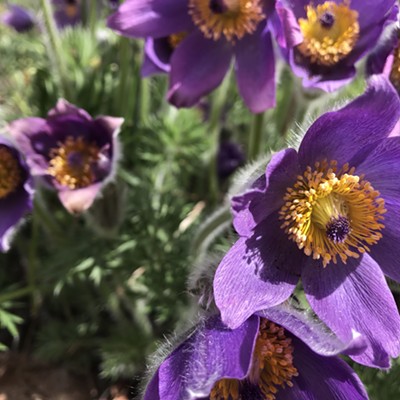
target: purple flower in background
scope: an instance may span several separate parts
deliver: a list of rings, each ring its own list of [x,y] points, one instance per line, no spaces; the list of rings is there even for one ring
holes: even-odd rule
[[[278,41],[286,58],[295,74],[302,78],[304,87],[316,87],[328,91],[333,91],[347,83],[354,77],[356,72],[355,65],[365,54],[373,49],[376,45],[385,25],[394,17],[393,12],[396,2],[395,0],[336,0],[332,1],[314,0],[299,0],[295,1],[283,0],[277,0],[277,12],[280,17],[282,25],[282,32],[278,33]]]
[[[225,179],[231,175],[237,168],[244,164],[245,160],[245,156],[242,148],[236,143],[230,140],[222,140],[219,146],[217,157],[217,171],[219,179]]]
[[[367,75],[382,74],[387,77],[400,94],[400,30],[396,29],[374,50],[368,58],[366,67]]]
[[[169,83],[168,100],[178,107],[191,107],[220,84],[227,73],[233,58],[239,91],[249,109],[253,112],[260,112],[275,105],[275,65],[271,36],[268,22],[274,11],[274,0],[139,0],[128,0],[121,4],[117,12],[108,19],[108,26],[121,34],[131,37],[152,38],[147,40],[146,49],[147,62],[153,62],[159,68],[148,70],[149,66],[144,66],[144,75],[164,71],[169,72]],[[164,65],[158,66],[158,59]]]
[[[282,309],[274,309],[267,312],[252,316],[239,327],[233,330],[226,328],[218,316],[213,316],[202,322],[161,364],[148,384],[144,396],[144,400],[237,400],[241,399],[258,400],[308,400],[321,399],[337,400],[346,399],[359,400],[368,398],[360,380],[352,369],[336,355],[343,351],[354,351],[358,345],[355,340],[347,346],[339,342],[323,331],[316,325]]]
[[[343,340],[353,328],[368,339],[368,347],[364,353],[353,358],[360,363],[386,368],[390,365],[389,356],[396,357],[400,354],[400,318],[395,302],[386,282],[384,274],[400,283],[400,187],[397,182],[400,171],[400,137],[391,137],[399,134],[400,101],[396,92],[383,76],[372,78],[367,92],[342,109],[322,115],[307,131],[298,150],[286,149],[274,154],[264,174],[256,180],[248,191],[232,199],[234,226],[240,237],[221,262],[216,272],[214,283],[215,299],[223,320],[229,327],[235,328],[258,310],[267,308],[285,301],[294,290],[300,277],[307,299],[315,313]]]
[[[15,226],[20,221],[24,215],[32,209],[33,194],[34,192],[32,179],[29,170],[20,153],[11,142],[2,136],[0,136],[0,251],[3,252],[9,250],[9,240]]]
[[[81,22],[81,0],[52,0],[54,11],[54,17],[59,28],[64,28],[68,26],[74,26]]]
[[[1,14],[0,20],[3,24],[7,25],[12,28],[14,28],[18,32],[24,32],[32,29],[35,23],[34,17],[32,15],[26,8],[15,5],[9,5],[8,10]]]
[[[10,130],[25,155],[32,174],[43,177],[46,183],[57,190],[61,202],[71,212],[81,212],[89,208],[104,184],[114,176],[119,152],[117,134],[124,119],[107,116],[101,116],[94,119],[85,111],[61,99],[54,109],[50,110],[47,119],[33,117],[25,118],[14,121],[10,124]]]

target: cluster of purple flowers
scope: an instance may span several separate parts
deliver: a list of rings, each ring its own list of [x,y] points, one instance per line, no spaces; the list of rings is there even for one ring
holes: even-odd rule
[[[90,207],[104,185],[114,176],[119,154],[119,143],[117,137],[123,119],[107,116],[101,116],[94,119],[85,111],[61,99],[49,113],[46,119],[31,117],[15,120],[8,126],[14,143],[4,137],[0,137],[0,210],[1,214],[0,231],[0,251],[6,251],[9,246],[9,237],[16,225],[26,213],[32,209],[34,193],[34,181],[57,191],[59,199],[67,210],[72,213],[81,213]]]

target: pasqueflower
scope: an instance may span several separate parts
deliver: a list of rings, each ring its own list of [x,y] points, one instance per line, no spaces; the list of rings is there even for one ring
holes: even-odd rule
[[[52,0],[54,11],[54,17],[58,27],[60,28],[64,28],[68,26],[73,26],[78,24],[81,20],[81,0]]]
[[[168,61],[170,65],[168,98],[171,103],[179,107],[189,107],[195,105],[200,98],[219,86],[227,72],[233,58],[239,91],[249,109],[253,112],[260,112],[275,105],[275,75],[274,56],[269,25],[269,20],[274,11],[274,0],[128,0],[121,4],[117,12],[108,19],[108,26],[120,34],[131,37],[152,38],[155,42],[148,42],[146,47],[160,44],[164,46],[163,52],[169,51]]]
[[[144,396],[144,400],[292,400],[308,400],[321,399],[338,400],[345,399],[360,400],[368,397],[358,377],[346,363],[335,355],[344,350],[348,351],[356,349],[356,340],[346,347],[314,325],[282,309],[253,315],[240,326],[232,330],[223,325],[219,316],[211,316],[197,326],[177,348],[162,361],[147,387]]]
[[[106,116],[101,116],[94,119],[85,111],[61,99],[49,113],[46,119],[32,117],[20,119],[12,122],[9,128],[27,159],[33,175],[41,176],[48,185],[57,190],[61,202],[71,212],[81,212],[89,208],[102,187],[114,174],[119,153],[117,135],[123,119]]]
[[[277,35],[280,46],[294,73],[303,79],[303,86],[308,87],[317,87],[327,91],[333,91],[347,83],[354,77],[356,72],[355,65],[359,60],[375,47],[384,28],[394,17],[395,0],[326,0],[277,0],[277,12],[280,17],[282,25],[282,32]]]
[[[400,283],[400,186],[397,181],[400,174],[400,137],[396,137],[400,115],[400,101],[396,92],[384,77],[376,75],[365,93],[340,110],[324,114],[314,122],[305,135],[298,150],[290,148],[274,154],[263,175],[256,180],[248,191],[232,199],[234,226],[240,237],[220,263],[214,279],[214,295],[223,320],[230,328],[235,328],[257,311],[283,302],[291,295],[300,278],[308,301],[314,311],[339,337],[344,338],[353,328],[367,338],[368,346],[364,353],[353,358],[357,361],[372,366],[389,367],[389,356],[396,357],[400,352],[400,318],[395,302],[386,282],[384,274]]]
[[[34,17],[32,15],[26,8],[15,5],[10,5],[6,11],[0,15],[0,20],[3,24],[7,25],[12,28],[13,28],[18,32],[24,32],[32,29],[35,23]]]
[[[0,135],[0,251],[7,251],[9,248],[9,239],[17,223],[21,220],[24,215],[32,209],[33,194],[34,194],[32,179],[28,168],[20,153],[11,142],[4,137]]]

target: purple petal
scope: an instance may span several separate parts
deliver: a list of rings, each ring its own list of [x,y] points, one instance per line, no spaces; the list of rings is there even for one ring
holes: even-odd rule
[[[185,38],[175,50],[171,58],[170,87],[167,96],[168,100],[177,107],[190,107],[194,105],[199,101],[201,97],[207,94],[217,87],[221,83],[229,68],[232,55],[232,48],[223,40],[215,41],[205,38],[203,34],[199,31],[195,31]]]
[[[80,213],[86,210],[91,206],[99,192],[102,186],[102,183],[96,183],[81,189],[59,191],[58,195],[61,202],[66,209],[71,213]]]
[[[387,18],[391,17],[391,11],[395,5],[396,2],[393,0],[381,0],[378,2],[375,0],[352,0],[350,6],[353,9],[358,11],[359,15],[358,23],[359,22],[361,31],[360,36],[361,36],[363,30],[367,27],[375,25],[379,25],[383,28],[384,23]]]
[[[325,160],[336,160],[340,166],[349,162],[353,155],[361,148],[378,140],[386,138],[391,132],[400,118],[400,101],[397,94],[384,76],[373,76],[366,92],[343,108],[338,111],[326,113],[316,120],[306,134],[300,146],[299,153],[300,163],[304,169],[308,166],[314,166],[315,162]]]
[[[144,78],[155,74],[164,73],[168,73],[170,70],[170,59],[173,51],[166,38],[152,39],[154,38],[146,38],[144,60],[142,65],[141,74]]]
[[[241,236],[250,236],[255,226],[261,222],[273,212],[280,208],[283,203],[283,198],[287,188],[293,185],[299,172],[297,152],[293,149],[289,148],[274,154],[267,166],[265,176],[260,177],[249,191],[241,195],[232,198],[232,206],[234,217],[233,223],[236,230]]]
[[[56,106],[48,112],[48,116],[50,120],[52,116],[53,117],[56,117],[65,115],[72,116],[77,116],[85,120],[90,121],[92,120],[92,117],[84,110],[68,102],[67,100],[63,99],[59,99],[57,102]]]
[[[361,382],[356,374],[344,361],[337,357],[324,357],[315,353],[296,337],[292,337],[292,343],[294,348],[293,357],[293,362],[298,371],[299,375],[292,379],[293,387],[286,387],[283,389],[279,389],[276,395],[276,400],[341,400],[345,399],[352,400],[368,400],[368,396]]]
[[[275,65],[274,54],[270,32],[266,28],[261,25],[257,32],[251,35],[247,35],[242,39],[238,41],[234,48],[235,56],[235,68],[238,86],[239,91],[245,103],[252,113],[259,113],[275,106]]]
[[[256,314],[280,325],[302,340],[309,347],[315,352],[323,356],[333,356],[341,353],[352,354],[358,354],[364,351],[367,345],[365,339],[355,331],[348,337],[346,341],[342,341],[335,335],[322,323],[318,323],[313,319],[304,311],[300,311],[292,306],[285,303],[262,311]]]
[[[349,259],[347,264],[338,263],[337,265],[330,264],[324,269],[319,263],[310,262],[304,270],[302,277],[304,289],[309,303],[320,319],[326,323],[341,339],[346,340],[352,330],[361,333],[367,341],[368,346],[363,354],[351,357],[356,361],[367,366],[386,368],[390,365],[389,356],[396,357],[400,354],[400,319],[396,304],[386,282],[383,274],[379,266],[368,254],[364,254],[360,259]]]
[[[18,32],[24,32],[32,29],[35,23],[35,20],[32,14],[26,8],[15,5],[8,5],[8,10],[1,14],[0,15],[0,22],[9,26],[13,28]]]
[[[287,236],[280,227],[280,222],[274,213],[257,228],[251,238],[242,238],[237,241],[222,260],[216,272],[214,280],[214,295],[217,306],[221,312],[222,319],[229,327],[234,328],[238,326],[251,315],[258,311],[280,304],[288,298],[295,288],[303,265],[307,258]]]
[[[278,0],[276,4],[276,11],[278,16],[281,23],[281,27],[277,29],[278,37],[278,44],[282,47],[287,48],[291,48],[296,46],[303,42],[303,37],[298,23],[298,19],[292,9],[284,6],[283,2],[280,0]]]
[[[188,5],[187,0],[127,0],[119,6],[117,12],[110,16],[107,23],[108,27],[123,35],[133,37],[164,37],[176,32],[186,31],[191,28],[193,24],[188,12]]]
[[[211,317],[195,332],[163,361],[147,388],[143,400],[191,400],[208,397],[215,383],[222,378],[242,379],[247,375],[259,326],[259,319],[253,316],[237,329],[233,330],[228,329],[223,325],[218,317]]]

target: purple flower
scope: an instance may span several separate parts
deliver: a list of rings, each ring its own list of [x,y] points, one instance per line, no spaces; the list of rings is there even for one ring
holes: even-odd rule
[[[304,87],[316,87],[328,91],[334,91],[353,79],[356,72],[355,65],[366,53],[374,48],[385,26],[393,17],[392,11],[396,4],[395,0],[337,0],[331,1],[315,0],[298,0],[294,1],[277,0],[277,11],[282,24],[282,32],[278,33],[278,41],[286,58],[295,74],[302,78]]]
[[[81,22],[81,0],[52,0],[54,11],[54,17],[56,21],[58,27],[62,29],[68,26],[74,26]]]
[[[367,75],[378,74],[382,74],[387,77],[400,94],[400,30],[396,29],[386,38],[384,39],[370,55],[367,60],[366,71],[367,69]]]
[[[159,58],[166,67],[161,67],[162,72],[168,70],[170,78],[168,100],[177,107],[189,107],[195,105],[200,98],[219,86],[227,72],[233,58],[239,91],[249,109],[253,112],[260,112],[275,105],[275,73],[274,56],[269,25],[269,21],[274,11],[274,0],[268,0],[144,0],[128,0],[121,4],[117,12],[108,19],[108,26],[121,34],[131,37],[153,38],[146,43],[146,54],[150,62],[156,63]],[[156,71],[148,72],[146,66],[144,70],[145,76]]]
[[[20,153],[11,142],[2,136],[0,136],[0,251],[3,252],[9,250],[9,240],[16,225],[28,211],[32,210],[32,204],[34,191],[32,179],[29,170]]]
[[[384,273],[400,283],[400,187],[397,183],[400,172],[400,137],[391,137],[399,133],[400,101],[397,94],[383,76],[375,76],[366,92],[342,109],[322,115],[307,131],[298,150],[286,149],[274,154],[263,176],[256,180],[248,191],[232,199],[234,226],[240,237],[221,262],[215,275],[214,286],[215,299],[223,320],[229,327],[235,328],[258,310],[267,308],[285,301],[294,290],[300,277],[307,299],[315,313],[343,340],[353,328],[368,339],[368,347],[364,353],[353,358],[360,363],[386,368],[390,365],[389,356],[396,357],[400,354],[400,317],[392,295],[385,280]]]
[[[17,5],[9,5],[8,10],[0,15],[0,20],[3,24],[7,25],[12,28],[13,28],[18,32],[24,32],[32,29],[35,23],[34,17],[32,15],[26,8],[21,7]]]
[[[61,99],[54,109],[50,110],[47,119],[33,117],[16,120],[10,124],[10,130],[25,155],[33,175],[41,176],[48,185],[57,190],[61,202],[71,212],[81,212],[90,207],[102,187],[114,174],[119,153],[117,135],[123,119],[106,116],[101,116],[94,119],[85,111]]]
[[[243,151],[241,147],[236,143],[232,141],[228,140],[222,140],[219,146],[217,157],[217,170],[218,176],[221,180],[225,179],[231,175],[235,170],[243,164],[245,160],[245,156]]]
[[[144,400],[199,400],[203,399],[216,400],[280,400],[349,399],[356,400],[368,398],[360,380],[351,368],[336,355],[343,351],[350,352],[359,351],[359,340],[354,340],[345,346],[313,324],[301,317],[282,308],[271,310],[258,316],[254,315],[234,330],[225,327],[218,316],[210,317],[198,325],[178,347],[169,354],[161,364],[148,384],[144,396]]]

